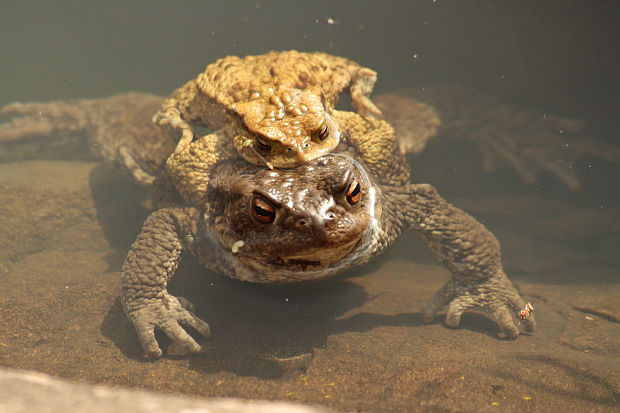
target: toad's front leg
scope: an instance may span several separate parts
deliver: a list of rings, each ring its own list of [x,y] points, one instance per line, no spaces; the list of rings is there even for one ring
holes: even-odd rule
[[[381,110],[371,101],[369,97],[372,92],[377,79],[377,73],[372,69],[361,67],[351,77],[350,91],[353,109],[359,114],[367,118],[381,115]]]
[[[199,89],[196,80],[191,80],[176,90],[164,100],[159,109],[152,118],[152,122],[160,128],[177,143],[174,153],[181,153],[196,138],[194,126],[205,126],[211,129],[220,129],[225,122],[225,110],[218,104],[205,96]]]
[[[451,278],[433,297],[423,308],[422,315],[426,321],[431,321],[437,312],[447,305],[446,323],[450,326],[457,327],[464,311],[475,309],[491,314],[507,337],[514,338],[520,333],[515,322],[516,317],[525,306],[524,301],[505,274],[502,265],[499,241],[484,226],[468,214],[445,201],[430,184],[408,185],[409,193],[402,198],[405,203],[410,202],[408,207],[403,206],[412,229],[419,233],[442,263],[452,272]],[[533,313],[521,318],[527,332],[535,331],[535,322]]]
[[[397,137],[391,125],[382,120],[365,118],[356,113],[352,112],[334,110],[331,116],[342,132],[342,143],[351,146],[357,154],[358,158],[370,169],[380,182],[390,185],[399,186],[406,185],[409,181],[409,167],[400,150]]]
[[[208,324],[193,314],[191,304],[187,300],[170,295],[167,291],[167,284],[177,268],[183,247],[192,243],[197,232],[196,226],[201,212],[193,208],[164,208],[153,213],[145,222],[142,231],[130,249],[122,268],[121,301],[126,314],[133,324],[146,357],[151,358],[158,358],[163,354],[154,335],[155,328],[163,330],[173,342],[166,352],[171,355],[183,355],[200,353],[204,350],[181,326],[191,326],[204,337],[211,335]]]

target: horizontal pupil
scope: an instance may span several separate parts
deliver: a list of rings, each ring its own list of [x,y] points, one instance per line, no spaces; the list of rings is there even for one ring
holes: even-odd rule
[[[259,206],[256,206],[255,209],[256,213],[263,216],[269,216],[273,214],[273,211],[267,210]]]

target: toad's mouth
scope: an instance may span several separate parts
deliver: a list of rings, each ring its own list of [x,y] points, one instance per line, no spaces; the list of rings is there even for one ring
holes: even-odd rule
[[[347,256],[356,246],[360,240],[356,239],[353,241],[333,247],[319,247],[306,249],[300,255],[299,250],[296,254],[290,255],[279,255],[276,253],[272,253],[267,256],[261,257],[271,264],[281,266],[288,266],[297,267],[295,266],[311,267],[326,266]]]

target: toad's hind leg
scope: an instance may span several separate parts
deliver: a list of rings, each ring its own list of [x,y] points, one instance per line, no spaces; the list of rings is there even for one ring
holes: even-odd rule
[[[406,154],[416,154],[422,152],[430,139],[436,136],[441,123],[438,115],[434,108],[412,97],[392,93],[377,96],[374,99],[377,105],[382,110],[382,118],[388,122],[393,126],[396,132],[401,150]]]
[[[457,327],[464,311],[475,309],[488,313],[493,317],[507,337],[516,337],[519,333],[515,320],[525,303],[504,272],[501,260],[500,245],[496,238],[480,223],[468,214],[445,201],[430,184],[408,185],[408,194],[395,196],[395,200],[402,203],[398,209],[404,211],[404,220],[422,237],[442,263],[452,272],[451,278],[433,297],[424,307],[422,311],[423,318],[427,321],[431,321],[437,312],[447,306],[446,323],[450,326]],[[531,332],[535,329],[535,318],[531,315],[522,320],[526,331]]]
[[[0,157],[7,160],[53,158],[69,159],[102,158],[122,171],[130,173],[136,182],[143,185],[151,185],[163,161],[173,151],[173,143],[150,122],[150,118],[160,105],[162,98],[154,95],[133,93],[127,93],[100,99],[83,99],[37,103],[16,103],[3,107],[0,113],[10,119],[6,122],[0,125]]]
[[[98,156],[87,149],[89,121],[86,115],[90,111],[93,104],[91,100],[72,100],[65,101],[13,103],[0,108],[0,114],[8,120],[0,124],[0,159],[7,160],[74,157],[84,159]]]

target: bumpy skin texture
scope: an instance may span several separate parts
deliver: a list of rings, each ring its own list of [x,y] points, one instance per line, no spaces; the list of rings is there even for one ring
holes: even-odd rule
[[[496,238],[480,223],[463,211],[455,207],[440,197],[435,188],[427,184],[408,185],[403,188],[383,188],[390,208],[385,212],[389,215],[385,222],[387,232],[393,236],[405,228],[413,229],[420,235],[438,258],[452,273],[452,277],[421,310],[425,321],[431,321],[439,310],[448,305],[446,323],[454,327],[458,326],[462,313],[470,309],[479,309],[491,314],[507,337],[516,337],[519,332],[513,321],[513,317],[525,304],[504,273],[501,261],[500,245]],[[526,331],[532,332],[535,328],[534,318],[523,319]]]
[[[309,159],[314,159],[326,153],[323,148],[336,146],[337,138],[329,141],[314,139],[325,119],[325,115],[333,110],[340,94],[348,86],[350,90],[354,109],[363,116],[377,115],[381,112],[368,98],[377,79],[377,73],[348,59],[323,53],[304,53],[293,50],[242,57],[228,56],[207,66],[204,72],[178,89],[163,103],[160,111],[154,118],[156,124],[170,128],[182,136],[180,146],[184,147],[194,138],[191,124],[206,126],[214,130],[219,129],[229,122],[231,117],[241,120],[247,138],[258,135],[278,149],[289,148],[304,158],[299,161],[282,160],[278,157],[289,157],[286,150],[268,157],[275,167],[290,167]],[[244,157],[252,163],[263,164],[249,148],[238,147]]]
[[[346,147],[353,151],[356,157],[365,162],[375,175],[381,178],[384,182],[403,183],[409,180],[409,170],[403,166],[407,163],[400,153],[393,128],[385,121],[376,119],[366,118],[352,112],[339,111],[333,110],[332,117],[344,129],[341,145],[336,151],[343,151]],[[167,170],[176,188],[184,199],[193,206],[201,206],[206,195],[210,177],[213,171],[213,165],[222,160],[217,155],[229,149],[231,145],[227,133],[220,130],[214,134],[218,139],[202,138],[193,142],[182,151],[171,155],[167,161]]]
[[[156,176],[161,171],[163,162],[174,149],[174,143],[161,135],[158,130],[148,119],[161,103],[161,97],[148,94],[127,93],[102,99],[84,99],[39,103],[14,103],[1,108],[0,114],[10,118],[9,122],[2,124],[0,128],[0,159],[7,158],[13,160],[20,158],[31,158],[43,155],[47,157],[61,156],[84,157],[84,152],[94,158],[103,158],[123,172],[130,174],[137,183],[147,186],[153,184]]]
[[[214,170],[204,171],[201,157],[209,155],[209,142],[202,139],[192,142],[186,149],[187,157],[173,155],[176,171],[182,173],[185,190],[202,208],[187,208],[181,215],[178,209],[157,211],[163,221],[174,220],[174,229],[159,222],[147,225],[142,232],[151,233],[167,228],[157,239],[172,238],[189,250],[208,268],[245,281],[276,283],[289,283],[329,276],[344,269],[367,261],[384,250],[403,230],[412,229],[419,233],[444,265],[453,272],[452,278],[423,309],[424,318],[430,321],[438,310],[448,305],[447,324],[458,326],[462,312],[474,308],[489,312],[496,320],[507,337],[516,337],[519,333],[512,317],[525,305],[503,271],[499,244],[493,235],[472,217],[443,200],[431,185],[410,185],[409,170],[396,141],[382,138],[384,134],[394,135],[391,127],[383,121],[363,118],[355,113],[334,111],[334,118],[349,125],[348,131],[357,140],[345,139],[335,151],[353,156],[345,159],[330,155],[289,170],[254,170],[225,164]],[[125,263],[123,285],[134,285],[146,282],[147,286],[161,285],[160,293],[164,295],[169,272],[157,274],[160,264],[151,265],[152,259],[137,259],[130,255]],[[258,221],[252,210],[256,197],[267,202],[274,214],[273,221],[266,224]],[[148,357],[158,357],[161,353],[154,340],[152,329],[137,329]],[[362,198],[355,208],[343,201],[352,175],[362,186]],[[152,299],[143,297],[139,294],[123,294],[123,301],[141,309],[154,307]],[[159,324],[148,318],[154,328],[171,329],[166,323],[178,316],[176,310],[162,315]],[[178,347],[198,350],[194,341],[180,339],[173,331],[171,337]],[[361,151],[376,153],[367,164],[359,160]],[[534,318],[524,320],[527,331],[534,331]],[[177,320],[179,325],[193,321],[187,313]],[[146,249],[139,240],[131,249]],[[194,223],[188,226],[179,224],[181,218]],[[233,252],[238,241],[243,241],[242,247]],[[157,307],[160,312],[167,305],[166,301]],[[174,252],[167,257],[176,264]],[[164,267],[169,271],[175,265],[169,264]],[[133,321],[135,311],[128,310]],[[192,227],[189,232],[180,229]]]
[[[191,185],[205,189],[199,209],[182,201],[163,169],[153,185],[160,194],[155,200],[165,200],[145,222],[123,265],[121,295],[122,306],[135,327],[146,356],[156,358],[163,355],[153,332],[161,328],[172,340],[168,354],[191,354],[203,351],[203,347],[183,329],[189,325],[206,338],[210,333],[208,324],[194,314],[190,303],[167,293],[167,284],[174,274],[183,249],[193,254],[208,268],[229,276],[253,282],[288,283],[326,277],[369,260],[390,245],[404,230],[411,229],[419,233],[440,260],[452,273],[452,277],[421,310],[425,320],[430,321],[438,311],[447,306],[446,322],[452,326],[458,325],[462,313],[470,309],[485,311],[495,319],[506,336],[514,337],[520,334],[514,320],[524,302],[503,272],[499,243],[485,227],[470,216],[442,199],[430,184],[409,184],[409,168],[395,142],[390,146],[381,137],[383,122],[348,113],[335,113],[342,118],[358,119],[351,131],[387,159],[368,166],[359,159],[360,147],[348,140],[341,143],[336,152],[290,170],[268,170],[250,165],[242,161],[221,163],[207,178],[210,182],[205,186],[197,173]],[[143,102],[138,95],[132,95],[135,107],[125,104],[122,121],[130,124],[113,129],[102,125],[86,128],[67,120],[66,112],[74,113],[74,119],[87,119],[92,110],[108,114],[106,100],[96,101],[82,113],[74,104],[52,103],[45,107],[48,113],[60,114],[49,118],[36,129],[41,136],[47,131],[62,135],[64,131],[82,130],[89,142],[103,142],[102,132],[110,139],[109,130],[115,130],[119,142],[134,138],[136,142],[122,147],[137,147],[139,142],[161,142],[164,148],[168,141],[156,128],[140,128],[141,135],[128,137],[124,132],[129,126],[143,123]],[[17,119],[1,128],[0,142],[27,141],[33,132]],[[531,316],[522,321],[527,331],[534,331],[535,319]],[[22,106],[18,114],[36,119],[38,115]],[[114,151],[102,151],[107,160],[115,162]],[[178,164],[190,171],[200,164]],[[200,153],[201,139],[190,144]]]
[[[454,275],[423,309],[424,320],[431,321],[437,312],[448,305],[447,324],[457,326],[463,312],[472,309],[486,311],[496,320],[506,336],[515,337],[520,333],[513,319],[525,303],[503,272],[499,243],[485,227],[467,214],[443,200],[431,185],[375,185],[362,167],[347,158],[329,155],[291,170],[279,171],[237,169],[227,163],[216,169],[203,210],[192,208],[163,208],[154,213],[145,224],[142,233],[132,247],[123,267],[122,302],[137,331],[147,357],[159,357],[161,353],[153,332],[156,327],[164,330],[174,342],[173,354],[201,352],[202,347],[183,332],[181,326],[190,325],[202,332],[209,332],[205,324],[166,292],[166,284],[174,272],[182,249],[190,251],[208,268],[232,277],[254,282],[289,283],[325,277],[369,260],[390,245],[404,229],[412,229],[420,234],[440,260]],[[252,214],[252,200],[257,197],[267,200],[275,210],[274,222],[266,224],[257,221]],[[357,208],[348,208],[342,197],[348,190],[346,184],[353,175],[361,183],[363,196]],[[523,322],[527,331],[534,331],[534,319],[532,315]],[[232,245],[241,240],[245,244],[235,253]],[[374,187],[376,199],[373,203],[369,197]]]
[[[179,142],[175,152],[182,153],[196,137],[194,128],[200,125],[216,131],[206,136],[205,150],[211,151],[201,159],[204,170],[211,170],[219,161],[234,158],[239,154],[249,162],[270,167],[290,168],[330,152],[338,145],[342,131],[346,131],[348,125],[339,123],[332,115],[339,95],[345,88],[349,88],[353,106],[357,113],[366,118],[382,113],[368,98],[377,79],[377,73],[348,59],[321,53],[304,53],[293,50],[241,57],[233,56],[225,57],[207,66],[204,72],[178,89],[165,100],[153,121]],[[374,154],[361,152],[360,156],[366,159]],[[171,175],[175,180],[175,173],[171,170]]]

